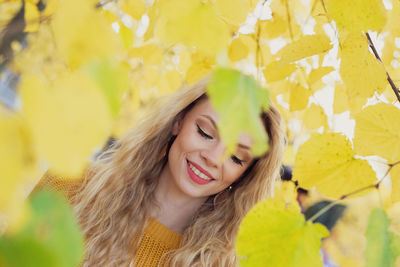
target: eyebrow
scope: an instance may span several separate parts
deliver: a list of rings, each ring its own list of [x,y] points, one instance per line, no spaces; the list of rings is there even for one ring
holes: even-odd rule
[[[211,122],[215,129],[219,129],[218,128],[215,122],[212,117],[211,117],[208,115],[202,114],[204,115],[200,115],[206,118]]]
[[[215,122],[212,117],[208,116],[210,115],[202,114],[204,115],[200,115],[206,118],[211,122],[215,129],[219,129],[218,128]],[[238,143],[238,147],[246,150],[250,150],[251,148],[248,146]]]

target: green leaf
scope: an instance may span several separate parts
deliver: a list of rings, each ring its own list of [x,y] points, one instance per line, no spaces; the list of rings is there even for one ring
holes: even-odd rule
[[[289,266],[293,267],[312,266],[322,266],[322,261],[320,253],[321,239],[330,233],[323,225],[306,222],[299,209],[288,207],[283,203],[278,203],[273,199],[267,199],[257,204],[245,217],[240,226],[236,246],[240,261],[240,266],[249,266],[253,267],[262,266]]]
[[[220,68],[215,71],[207,88],[207,93],[210,97],[213,108],[216,110],[220,117],[218,124],[220,134],[227,146],[227,153],[231,154],[235,152],[238,139],[241,133],[249,133],[253,138],[252,152],[256,157],[266,152],[268,148],[268,137],[264,127],[260,119],[260,115],[263,109],[266,110],[269,106],[269,96],[268,92],[260,87],[252,77],[247,76],[236,70]]]
[[[31,266],[62,267],[75,267],[83,260],[84,250],[83,238],[71,209],[64,198],[60,195],[52,192],[43,191],[34,195],[30,202],[32,209],[32,215],[29,222],[23,227],[19,233],[11,236],[4,236],[0,238],[0,266]]]
[[[117,116],[122,105],[122,97],[124,93],[128,87],[128,70],[122,64],[112,60],[104,59],[99,60],[94,60],[87,64],[85,67],[90,76],[94,79],[102,90],[104,95],[106,98],[110,108],[111,113],[114,118]]]
[[[400,253],[400,237],[396,235],[389,231],[390,222],[388,217],[383,209],[377,208],[371,212],[369,217],[367,229],[366,233],[367,243],[365,252],[366,260],[366,267],[382,267],[395,266],[395,262],[397,257]]]

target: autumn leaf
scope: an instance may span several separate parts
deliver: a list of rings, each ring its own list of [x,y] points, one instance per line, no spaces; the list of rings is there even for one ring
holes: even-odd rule
[[[231,43],[229,47],[228,54],[230,60],[235,61],[233,62],[241,60],[247,57],[249,53],[249,48],[243,43],[241,39],[237,38],[231,42]]]
[[[397,202],[400,201],[400,165],[398,164],[393,167],[390,172],[390,176],[392,185],[392,192],[391,197],[393,202]]]
[[[142,59],[144,64],[153,65],[158,65],[162,63],[163,57],[163,52],[159,46],[157,44],[153,43],[149,43],[149,44],[138,47],[131,48],[128,53],[129,57]]]
[[[379,31],[385,26],[386,22],[386,10],[381,0],[354,0],[350,1],[342,0],[324,0],[325,5],[328,12],[328,15],[334,19],[337,25],[340,30],[346,30],[356,32],[366,31],[370,30],[375,31]]]
[[[335,114],[343,113],[344,112],[348,110],[349,110],[348,96],[344,84],[338,83],[335,86],[334,100],[333,105],[333,110]]]
[[[377,208],[371,212],[368,221],[368,225],[366,233],[367,243],[365,252],[366,262],[366,267],[378,267],[376,266],[386,267],[395,266],[394,264],[396,259],[400,254],[400,237],[396,235],[389,231],[390,222],[388,217],[383,209]]]
[[[118,53],[120,45],[117,34],[113,32],[111,26],[107,24],[106,20],[100,13],[96,12],[94,2],[90,1],[68,0],[70,1],[60,1],[51,21],[51,24],[58,50],[72,69],[76,69],[84,63],[90,60],[98,58],[110,57],[114,56]]]
[[[121,10],[133,17],[134,19],[139,20],[146,11],[146,9],[145,2],[142,0],[125,0],[120,2]]]
[[[215,6],[218,14],[219,14],[224,18],[231,23],[235,25],[239,25],[243,23],[247,17],[247,15],[252,11],[250,10],[255,8],[257,1],[241,0],[217,0],[219,1],[215,1]]]
[[[111,117],[109,107],[105,97],[96,83],[83,72],[75,72],[59,78],[51,85],[38,75],[26,73],[23,78],[19,89],[22,97],[23,111],[30,129],[31,129],[36,150],[39,157],[47,160],[56,174],[74,177],[79,177],[95,148],[99,147],[106,140],[111,129]]]
[[[48,192],[40,192],[32,197],[29,202],[32,211],[32,215],[21,230],[17,233],[0,236],[0,257],[4,266],[40,266],[63,267],[73,267],[78,265],[82,262],[84,254],[84,242],[75,218],[71,209],[64,198],[57,194]]]
[[[31,1],[26,1],[25,4],[25,20],[26,26],[24,30],[26,32],[35,32],[38,30],[40,22],[40,13],[36,4]]]
[[[357,189],[373,184],[376,180],[375,173],[369,164],[364,160],[355,158],[355,154],[349,141],[343,135],[336,133],[328,134],[315,134],[299,148],[296,156],[295,165],[293,172],[293,179],[298,180],[301,187],[308,189],[314,186],[323,194],[330,197],[338,198]]]
[[[266,152],[268,148],[268,137],[259,117],[263,109],[267,109],[269,105],[269,101],[268,92],[257,85],[253,78],[242,74],[238,71],[230,69],[216,69],[207,88],[207,94],[210,96],[212,105],[220,116],[218,124],[219,132],[227,147],[227,153],[231,154],[235,152],[238,139],[241,133],[245,132],[251,134],[253,138],[253,143],[251,150],[254,155],[258,156]],[[237,118],[234,120],[231,118]]]
[[[281,64],[281,62],[277,61],[273,61],[267,65],[263,71],[263,73],[268,83],[269,82],[273,82],[278,81],[284,79],[293,73],[297,68],[295,64]]]
[[[24,177],[25,173],[31,169],[35,163],[35,157],[28,129],[21,116],[8,113],[0,107],[0,185],[0,213],[8,205],[13,198],[20,184],[25,180]]]
[[[215,62],[215,58],[205,54],[201,53],[194,53],[191,57],[191,64],[186,73],[186,79],[187,83],[192,84],[202,79],[207,75],[211,73],[216,63]]]
[[[329,37],[323,34],[318,34],[314,35],[307,35],[303,36],[299,39],[287,45],[278,52],[277,57],[281,57],[279,63],[284,64],[291,63],[310,56],[319,54],[324,53],[328,51],[332,48]]]
[[[240,266],[298,266],[322,266],[322,262],[320,254],[321,238],[326,237],[329,232],[323,225],[306,222],[298,207],[294,204],[288,206],[283,202],[276,201],[275,199],[267,199],[255,205],[243,220],[240,226],[237,239],[236,246],[240,261]]]
[[[99,87],[102,91],[108,103],[111,114],[116,119],[122,104],[123,95],[126,91],[128,87],[128,70],[126,66],[119,62],[105,59],[92,61],[85,65],[84,67],[87,72],[97,83]]]
[[[222,50],[229,43],[229,28],[216,13],[212,3],[205,2],[198,0],[164,0],[159,2],[160,18],[158,19],[156,33],[159,38],[168,44],[184,43],[189,46],[194,46],[207,53],[214,54]]]
[[[395,107],[394,105],[382,103],[377,104],[366,108],[355,117],[356,123],[355,129],[354,148],[357,154],[364,156],[374,155],[378,155],[386,159],[391,163],[400,161],[400,125],[395,122],[400,121],[400,109]]]
[[[349,100],[356,98],[365,98],[364,104],[367,98],[372,96],[376,91],[381,92],[385,89],[387,82],[387,77],[383,65],[379,62],[376,59],[369,51],[366,37],[360,34],[350,34],[344,41],[342,45],[340,71],[339,71],[343,81],[346,86]]]
[[[290,107],[290,111],[301,110],[305,109],[307,107],[311,93],[310,91],[299,84],[297,84],[290,88],[290,98],[289,103]]]
[[[315,130],[323,126],[325,129],[328,128],[327,117],[324,111],[321,106],[312,103],[304,112],[302,119],[303,122],[306,127],[311,130]]]

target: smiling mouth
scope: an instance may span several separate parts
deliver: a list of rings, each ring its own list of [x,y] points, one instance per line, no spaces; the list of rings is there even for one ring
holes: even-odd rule
[[[187,159],[187,168],[189,175],[193,181],[199,184],[206,184],[216,179],[214,179],[205,174],[201,171],[189,161]]]

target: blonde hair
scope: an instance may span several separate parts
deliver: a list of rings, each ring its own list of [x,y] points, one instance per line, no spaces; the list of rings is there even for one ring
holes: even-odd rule
[[[82,187],[72,200],[79,221],[86,238],[87,255],[83,266],[114,266],[129,265],[134,259],[143,233],[149,218],[149,211],[156,203],[154,196],[160,174],[166,162],[166,156],[160,160],[160,156],[171,141],[173,125],[176,120],[182,119],[188,110],[204,95],[209,78],[191,87],[183,88],[171,96],[128,133],[114,144],[113,148],[106,151],[94,162],[88,170]],[[274,181],[279,175],[284,140],[280,114],[272,107],[261,116],[269,136],[269,151],[254,163],[234,185],[230,191],[226,191],[217,198],[211,195],[201,207],[183,234],[181,245],[178,249],[172,251],[165,256],[169,266],[237,266],[237,257],[235,251],[235,241],[239,225],[247,212],[260,200],[271,195]]]

